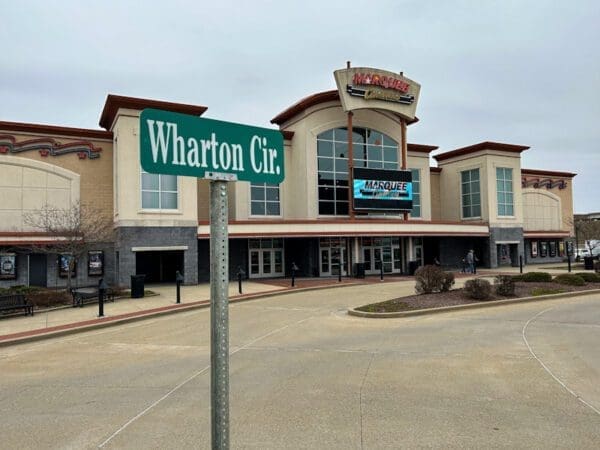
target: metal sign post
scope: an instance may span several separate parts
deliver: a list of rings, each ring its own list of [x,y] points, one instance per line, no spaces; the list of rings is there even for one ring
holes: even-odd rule
[[[227,181],[217,175],[213,174],[210,184],[210,273],[211,295],[211,435],[212,449],[229,449],[229,349],[228,286],[229,282],[228,263],[228,202]]]
[[[147,173],[197,177],[210,180],[210,272],[211,294],[211,436],[213,449],[229,449],[229,387],[228,292],[229,277],[228,262],[228,182],[240,180],[261,183],[280,184],[284,179],[284,155],[283,134],[279,131],[220,121],[153,109],[144,109],[140,116],[140,161],[142,167]]]

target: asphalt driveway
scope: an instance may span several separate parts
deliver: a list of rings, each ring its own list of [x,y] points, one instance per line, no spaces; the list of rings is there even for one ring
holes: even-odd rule
[[[231,305],[231,448],[439,448],[596,448],[600,447],[600,303],[599,295],[400,319],[364,319],[347,316],[345,309],[376,299],[386,300],[397,295],[395,282],[286,295]],[[209,310],[198,310],[36,343],[0,348],[0,429],[3,448],[210,448]]]

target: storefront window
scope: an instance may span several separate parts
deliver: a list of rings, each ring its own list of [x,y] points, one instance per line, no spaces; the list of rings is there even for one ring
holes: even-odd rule
[[[481,216],[480,187],[479,169],[474,169],[461,172],[461,186],[462,208],[462,218],[477,218]]]
[[[512,175],[512,168],[496,168],[497,180],[497,193],[498,215],[501,216],[514,216],[513,198]]]
[[[251,215],[257,215],[280,216],[280,194],[279,185],[264,183],[251,183]]]
[[[157,209],[176,210],[178,207],[178,198],[177,177],[173,175],[167,175],[151,174],[142,170],[141,177],[142,209]]]
[[[348,128],[338,128],[318,134],[317,141],[318,190],[319,210],[319,215],[349,215],[348,159]],[[377,131],[364,128],[353,128],[352,134],[354,167],[362,167],[398,170],[398,143],[386,135]]]

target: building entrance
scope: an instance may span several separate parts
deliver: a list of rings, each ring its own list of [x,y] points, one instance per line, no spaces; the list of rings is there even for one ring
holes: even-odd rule
[[[283,256],[283,239],[249,239],[249,256],[250,278],[280,277],[284,276]]]
[[[184,251],[144,251],[142,252],[136,252],[136,274],[145,274],[145,283],[176,282],[176,272],[179,271],[183,276],[184,270]]]
[[[365,268],[365,274],[379,274],[381,270],[381,264],[383,264],[384,273],[400,273],[402,265],[399,238],[395,237],[376,238],[362,237],[362,248],[363,260]]]
[[[319,242],[320,268],[320,276],[339,276],[341,267],[343,277],[347,275],[348,254],[347,247],[347,240],[343,238],[321,238]]]

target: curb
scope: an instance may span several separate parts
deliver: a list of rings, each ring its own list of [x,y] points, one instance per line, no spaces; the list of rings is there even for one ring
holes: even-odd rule
[[[0,347],[3,347],[58,337],[135,322],[147,319],[156,318],[182,312],[187,312],[210,307],[210,300],[203,300],[184,304],[173,304],[157,308],[94,319],[46,328],[31,330],[0,336]],[[229,303],[239,303],[247,301],[297,293],[339,288],[360,285],[360,283],[343,283],[333,285],[317,286],[302,288],[284,288],[280,290],[268,291],[260,293],[235,295],[229,299]]]
[[[390,318],[398,318],[425,315],[450,312],[471,309],[475,309],[500,306],[513,304],[534,302],[538,301],[560,299],[565,298],[582,296],[600,293],[600,289],[591,289],[593,290],[576,291],[565,293],[553,294],[531,297],[524,297],[515,299],[499,300],[461,305],[455,305],[436,308],[430,308],[414,310],[382,313],[378,313],[359,311],[355,308],[348,308],[348,315],[364,318],[377,318],[381,319]]]

